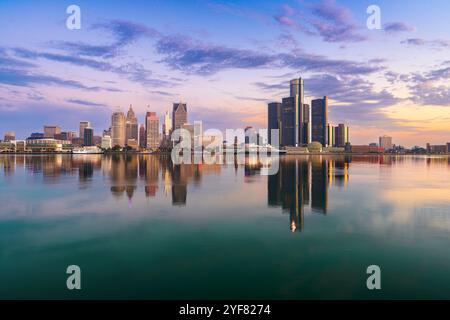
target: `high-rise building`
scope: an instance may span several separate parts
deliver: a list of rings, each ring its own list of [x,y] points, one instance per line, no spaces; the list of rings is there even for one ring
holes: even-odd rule
[[[138,135],[139,131],[138,122],[133,109],[132,109],[132,108],[131,104],[127,113],[126,124],[126,144],[128,144],[128,140],[133,139],[137,142],[139,138]]]
[[[279,130],[278,135],[279,133],[279,141],[276,143],[280,144],[281,142],[281,114],[282,104],[278,102],[273,102],[268,104],[268,140],[269,144],[272,144],[271,130]]]
[[[303,127],[303,142],[301,143],[306,144],[311,143],[312,139],[312,114],[311,109],[309,104],[303,104],[303,110],[302,108],[303,117],[304,121],[302,125]]]
[[[349,128],[343,124],[339,124],[338,126],[334,128],[334,132],[335,144],[336,147],[345,147],[346,144],[349,143]]]
[[[158,118],[156,113],[154,112],[147,112],[146,115],[146,122],[147,144],[147,148],[151,150],[156,150],[159,146],[160,142],[159,129],[159,118]]]
[[[334,128],[331,124],[327,124],[327,138],[328,146],[335,146],[334,129]]]
[[[175,103],[173,104],[172,121],[172,129],[174,130],[182,128],[183,124],[187,123],[187,107],[186,103],[180,103]]]
[[[111,137],[108,135],[104,135],[102,138],[101,144],[101,148],[105,149],[109,149],[112,148],[112,144]]]
[[[57,135],[61,133],[61,129],[59,126],[51,125],[45,125],[44,128],[44,138],[48,138],[53,139],[55,138],[55,135]]]
[[[91,127],[91,125],[89,121],[80,121],[79,126],[79,138],[83,139],[84,137],[84,129],[88,127]]]
[[[328,114],[328,97],[326,96],[322,99],[316,99],[311,101],[312,111],[312,141],[316,141],[321,143],[325,147],[329,145],[327,134]]]
[[[304,83],[302,78],[297,79],[290,80],[290,97],[284,98],[282,99],[281,114],[281,144],[284,146],[301,146],[310,142],[311,138],[311,134],[310,123],[311,113],[309,110],[309,105],[304,104]]]
[[[84,132],[83,143],[84,146],[93,146],[94,144],[94,132],[93,128],[87,127],[88,128],[84,128]]]
[[[6,132],[4,135],[4,142],[9,142],[15,140],[16,140],[15,132],[13,132],[9,131],[11,132]]]
[[[169,111],[166,111],[164,116],[163,131],[164,136],[167,137],[171,134],[172,128],[172,119]]]
[[[382,135],[384,136],[379,137],[379,147],[384,148],[384,150],[389,150],[393,149],[392,138],[392,137],[386,135]]]
[[[118,146],[123,148],[126,144],[126,119],[124,113],[120,111],[117,111],[112,114],[111,123],[111,133],[112,145],[113,147]]]
[[[197,151],[201,151],[202,149],[203,132],[203,128],[202,121],[194,121],[193,127],[194,125],[193,143],[192,147],[196,146],[198,148]]]
[[[142,148],[146,148],[146,132],[145,125],[143,124],[141,124],[139,130],[139,146]]]
[[[298,113],[299,109],[295,97],[287,97],[282,99],[281,124],[281,146],[299,146],[298,133]]]

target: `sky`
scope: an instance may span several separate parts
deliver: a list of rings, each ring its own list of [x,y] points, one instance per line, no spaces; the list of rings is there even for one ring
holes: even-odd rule
[[[354,144],[366,144],[378,141],[378,137],[385,134],[393,137],[394,143],[409,147],[426,143],[443,144],[450,141],[450,18],[450,4],[447,0],[411,1],[358,0],[226,1],[197,0],[183,1],[134,1],[104,0],[38,1],[0,0],[0,135],[7,131],[15,131],[18,138],[27,138],[31,132],[43,132],[43,124],[58,124],[65,131],[78,131],[79,120],[90,120],[97,134],[108,128],[112,111],[119,110],[126,112],[131,104],[141,123],[146,111],[156,111],[162,120],[165,111],[171,110],[174,102],[187,102],[189,121],[202,120],[205,128],[243,128],[248,125],[260,128],[267,127],[267,103],[280,100],[289,94],[289,80],[300,77],[305,80],[306,102],[329,95],[329,121],[334,124],[345,123],[350,127],[350,141]],[[69,16],[66,10],[69,5],[78,5],[81,11],[81,29],[67,29],[66,21]],[[374,3],[380,8],[381,29],[369,29],[367,8]]]

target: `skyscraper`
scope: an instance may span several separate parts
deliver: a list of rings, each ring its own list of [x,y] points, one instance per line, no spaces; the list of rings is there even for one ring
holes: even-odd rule
[[[302,110],[304,122],[303,123],[303,139],[302,144],[307,144],[311,142],[312,140],[312,131],[311,114],[311,109],[309,104],[303,104],[303,108]]]
[[[392,137],[391,137],[384,135],[380,137],[379,138],[379,146],[385,150],[391,150],[393,148]]]
[[[164,116],[163,131],[164,136],[167,137],[171,134],[172,128],[172,119],[169,111],[166,111]]]
[[[312,108],[312,141],[316,141],[321,143],[325,147],[329,145],[327,134],[328,114],[328,97],[326,96],[322,99],[318,99],[312,100],[311,104]]]
[[[83,139],[84,137],[84,129],[88,127],[92,127],[91,126],[89,121],[80,121],[79,126],[79,138]]]
[[[282,104],[278,102],[273,102],[268,104],[268,140],[269,144],[272,144],[271,135],[271,131],[272,129],[277,130],[279,130],[279,139],[281,140],[281,114]],[[280,144],[281,141],[276,142]]]
[[[146,141],[147,141],[146,136],[146,132],[145,125],[143,124],[141,124],[139,130],[139,145],[141,148],[145,148],[147,144]]]
[[[133,109],[132,109],[132,108],[131,104],[127,113],[126,124],[126,144],[128,144],[128,140],[133,139],[137,142],[139,138],[138,135],[139,130],[138,126],[138,122]]]
[[[88,127],[86,128],[84,128],[84,135],[83,139],[84,143],[83,142],[84,146],[91,146],[95,144],[93,142],[94,138],[94,132],[92,128]]]
[[[111,135],[112,145],[113,147],[117,146],[121,147],[125,147],[126,141],[125,142],[126,136],[126,119],[124,113],[120,111],[117,111],[112,114],[111,123]]]
[[[187,107],[186,103],[180,103],[174,103],[173,105],[172,120],[173,124],[172,125],[172,129],[174,130],[182,128],[183,124],[187,123]]]
[[[59,126],[51,125],[45,125],[44,128],[44,138],[51,138],[51,139],[55,138],[55,135],[60,134],[61,134],[61,129]]]
[[[146,122],[147,144],[147,148],[152,150],[156,150],[159,146],[160,142],[159,131],[159,120],[155,112],[147,112],[146,115]]]
[[[196,147],[196,151],[200,151],[202,150],[203,138],[203,126],[202,121],[194,121],[193,125],[194,129],[193,141],[192,148]]]
[[[336,147],[345,147],[346,143],[350,142],[349,141],[349,128],[343,124],[339,124],[338,126],[334,128],[334,135]]]
[[[304,104],[304,82],[302,78],[297,79],[290,80],[290,97],[284,98],[282,99],[281,114],[281,141],[283,146],[301,146],[310,142],[311,141],[310,124],[311,113],[309,110],[309,105]]]
[[[333,147],[331,146],[335,146],[334,132],[334,128],[331,124],[327,124],[327,138],[328,146]]]

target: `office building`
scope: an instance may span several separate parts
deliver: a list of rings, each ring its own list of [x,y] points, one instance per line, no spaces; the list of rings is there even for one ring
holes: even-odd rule
[[[335,144],[336,147],[345,147],[346,144],[349,143],[349,128],[343,124],[339,124],[338,126],[334,128],[334,132]]]
[[[61,133],[61,129],[59,126],[51,125],[45,125],[44,128],[44,138],[47,138],[54,139],[56,135]]]
[[[6,132],[4,135],[4,142],[8,142],[16,140],[15,132],[9,131],[11,132]]]
[[[164,117],[163,129],[163,133],[166,139],[169,135],[170,136],[172,129],[172,119],[169,111],[166,111]]]
[[[102,138],[101,144],[101,148],[104,149],[110,149],[112,148],[112,144],[111,137],[108,135],[104,135]]]
[[[279,141],[275,142],[279,145],[281,142],[281,114],[282,104],[278,102],[273,102],[268,104],[268,136],[268,140],[269,144],[272,144],[271,130],[279,130],[278,134],[279,136]]]
[[[328,137],[328,96],[323,97],[325,98],[312,100],[311,104],[312,122],[312,141],[316,141],[321,143],[325,147],[329,146]]]
[[[159,128],[159,119],[156,114],[155,112],[147,112],[146,115],[146,127],[147,149],[154,150],[158,149],[160,143]]]
[[[392,137],[391,137],[384,135],[380,137],[379,138],[379,147],[383,148],[387,151],[393,149]]]
[[[304,83],[302,78],[290,80],[290,97],[282,98],[281,111],[281,144],[284,146],[294,146],[296,147],[306,145],[311,142],[311,114],[309,106],[304,103]]]
[[[84,128],[84,132],[83,143],[84,146],[93,146],[94,144],[94,132],[93,128],[87,127],[88,128]]]
[[[201,151],[202,149],[203,128],[202,121],[194,121],[193,126],[193,146],[197,146],[198,147],[197,151]]]
[[[126,124],[126,143],[128,146],[128,140],[132,139],[136,141],[138,141],[139,137],[139,135],[138,137],[139,131],[138,122],[133,109],[131,104],[127,113]]]
[[[146,132],[145,125],[143,124],[141,124],[139,130],[139,144],[140,148],[146,148]]]
[[[111,135],[112,145],[113,147],[118,146],[123,148],[126,144],[125,137],[126,139],[126,119],[124,113],[119,111],[117,111],[112,114],[111,121]]]
[[[334,132],[334,128],[331,124],[327,124],[327,138],[328,146],[330,147],[335,146]]]
[[[183,124],[187,123],[187,107],[186,103],[180,103],[182,102],[178,103],[174,103],[173,105],[172,120],[172,129],[175,130],[181,128],[182,128]]]
[[[89,121],[80,121],[79,126],[79,138],[83,139],[84,137],[84,129],[90,127],[91,127],[91,125]]]

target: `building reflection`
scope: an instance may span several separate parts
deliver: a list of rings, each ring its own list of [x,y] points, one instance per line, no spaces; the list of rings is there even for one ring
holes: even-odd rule
[[[348,182],[348,171],[350,162],[350,158],[330,158],[320,156],[300,157],[295,157],[285,156],[280,159],[280,165],[278,173],[274,175],[268,176],[268,205],[272,207],[281,207],[283,211],[289,213],[290,217],[290,228],[292,232],[304,230],[304,217],[305,207],[310,207],[312,212],[327,214],[328,208],[328,190],[333,184],[337,186],[345,186]]]

